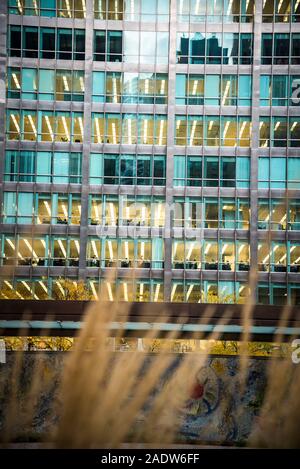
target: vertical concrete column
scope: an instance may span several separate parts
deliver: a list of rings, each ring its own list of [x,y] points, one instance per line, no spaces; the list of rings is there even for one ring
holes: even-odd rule
[[[94,22],[93,13],[93,0],[87,0],[86,3],[85,51],[85,82],[84,105],[84,132],[82,158],[82,176],[81,199],[81,214],[80,237],[80,249],[79,272],[79,278],[85,281],[86,275],[86,252],[88,232],[88,208],[89,186],[89,164],[91,135],[91,124],[92,88],[93,49],[93,26]]]
[[[252,107],[251,111],[252,125],[252,139],[251,150],[250,173],[250,207],[251,211],[250,222],[250,251],[251,259],[250,280],[251,294],[255,302],[256,300],[256,291],[255,284],[252,282],[255,280],[258,267],[257,260],[257,250],[258,246],[257,233],[257,223],[258,215],[257,211],[258,207],[258,168],[259,146],[259,130],[260,82],[261,48],[262,14],[262,4],[263,0],[256,0],[255,5],[255,10],[253,28],[253,59],[252,82]]]
[[[165,241],[164,246],[165,250],[164,289],[164,293],[165,301],[170,301],[171,291],[172,267],[172,225],[171,221],[172,217],[169,209],[173,201],[173,185],[174,163],[174,133],[175,111],[175,103],[176,71],[176,20],[177,22],[176,0],[170,0],[170,11],[169,42],[168,80],[168,112],[167,117],[168,121],[167,136],[167,148],[166,171],[166,200],[167,214],[165,228]]]

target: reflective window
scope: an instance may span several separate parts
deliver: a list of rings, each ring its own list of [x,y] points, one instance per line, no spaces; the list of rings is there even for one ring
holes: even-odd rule
[[[252,22],[253,18],[254,0],[247,1],[247,0],[189,0],[177,0],[177,12],[180,22],[205,23],[205,21],[213,23],[224,22],[228,23],[235,22]]]
[[[296,33],[291,34],[287,33],[277,33],[273,34],[269,33],[262,33],[262,64],[296,64],[300,64],[300,34]]]
[[[252,44],[253,36],[249,33],[223,33],[204,33],[200,32],[190,33],[177,33],[177,63],[181,63],[202,64],[206,63],[211,64],[252,64]]]
[[[136,185],[156,185],[161,186],[165,185],[166,167],[165,156],[155,155],[156,156],[146,155],[122,155],[106,154],[104,155],[93,153],[90,156],[90,184],[115,184]]]
[[[8,30],[8,55],[12,57],[37,58],[73,60],[84,60],[85,54],[85,29],[58,28],[60,29],[51,28],[22,26],[10,26]]]
[[[289,119],[286,117],[260,117],[260,147],[288,147],[300,147],[300,126],[299,117],[290,117]]]

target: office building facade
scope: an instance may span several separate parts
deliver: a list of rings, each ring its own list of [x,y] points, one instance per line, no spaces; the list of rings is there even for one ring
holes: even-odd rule
[[[99,285],[103,284],[103,298],[131,301],[216,302],[243,302],[249,293],[249,270],[257,271],[257,284],[252,294],[259,304],[300,304],[300,0],[8,0],[1,3],[1,113],[0,117],[1,247],[0,281],[2,298],[58,299],[74,297],[74,289],[81,298],[97,298]]]

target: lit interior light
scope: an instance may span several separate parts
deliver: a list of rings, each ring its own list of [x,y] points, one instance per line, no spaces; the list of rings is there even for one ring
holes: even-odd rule
[[[163,95],[165,94],[165,82],[167,81],[163,80],[161,82],[160,94]]]
[[[69,0],[65,0],[66,4],[67,12],[69,17],[71,18],[72,16],[70,6]]]
[[[173,245],[173,258],[175,258],[178,245],[178,242],[175,242]]]
[[[180,0],[179,7],[179,15],[182,15],[183,7],[183,0]]]
[[[66,258],[66,251],[64,246],[61,240],[59,238],[58,243],[59,245],[64,257]]]
[[[205,250],[205,255],[208,254],[209,251],[211,247],[211,243],[208,243]]]
[[[143,143],[145,144],[147,143],[147,139],[148,125],[148,120],[146,119],[144,119],[143,126]]]
[[[298,122],[294,122],[291,128],[291,132],[295,129],[298,124]]]
[[[31,290],[26,281],[21,281],[21,282],[30,293],[31,291]]]
[[[146,208],[144,205],[141,210],[141,221],[144,222],[146,221]]]
[[[129,119],[127,120],[128,126],[128,144],[132,144],[132,128],[131,123],[132,125],[131,119]]]
[[[287,257],[285,253],[280,259],[279,261],[280,263],[283,262],[286,258]]]
[[[224,244],[223,248],[222,249],[222,254],[224,254],[228,246],[228,244]]]
[[[270,214],[268,214],[265,219],[265,220],[263,221],[268,222],[270,218]]]
[[[162,203],[159,203],[157,206],[157,220],[158,224],[160,222],[161,214],[162,207]]]
[[[128,241],[125,241],[124,245],[125,253],[125,258],[128,259],[129,257],[129,246]]]
[[[260,131],[262,127],[265,123],[262,121],[261,120],[259,127]]]
[[[300,259],[300,257],[299,257],[295,260],[295,264],[299,263]]]
[[[145,94],[149,94],[149,79],[147,78],[144,83],[145,85],[144,90]]]
[[[192,242],[188,252],[187,255],[187,259],[189,260],[191,256],[192,252],[194,248],[194,243]]]
[[[210,121],[209,123],[209,127],[208,130],[211,131],[214,123],[214,121]]]
[[[82,8],[84,19],[86,16],[86,7],[85,0],[81,0],[82,4]]]
[[[62,121],[65,133],[68,141],[70,141],[70,135],[68,129],[66,120],[65,116],[62,116]]]
[[[145,251],[145,242],[141,242],[141,257],[144,257]]]
[[[280,0],[278,4],[278,13],[280,13],[280,10],[282,6],[283,2],[283,0]]]
[[[97,249],[96,244],[94,240],[92,240],[91,245],[92,245],[92,249],[95,257],[98,258],[99,256]]]
[[[295,13],[300,3],[300,0],[297,0],[296,4],[295,5]]]
[[[38,256],[34,250],[29,242],[26,238],[24,238],[24,242],[28,248],[32,253],[33,256],[37,259],[38,259]]]
[[[111,224],[114,225],[116,224],[116,219],[114,205],[111,201],[109,204],[110,216],[111,220]]]
[[[101,143],[101,136],[100,132],[99,119],[97,118],[95,118],[95,122],[96,130],[97,138],[98,142],[96,143]]]
[[[70,92],[69,84],[68,83],[67,78],[64,74],[63,76],[63,82],[65,91]]]
[[[83,92],[85,91],[84,84],[84,78],[81,76],[79,79],[81,90]]]
[[[10,245],[13,250],[15,250],[15,246],[13,242],[8,238],[6,238],[6,242]]]
[[[262,244],[259,244],[258,246],[258,250],[260,250],[262,246]]]
[[[23,14],[23,8],[20,0],[17,0],[17,3],[18,9],[21,15]]]
[[[229,90],[230,86],[230,82],[228,79],[226,82],[226,86],[224,92],[223,98],[222,101],[222,105],[226,105],[225,104]]]
[[[66,219],[68,218],[68,213],[66,207],[64,203],[62,203],[61,206],[63,212]]]
[[[52,142],[54,140],[54,136],[50,121],[48,116],[46,114],[45,119],[48,129],[49,133],[51,137]]]
[[[265,8],[266,2],[268,0],[264,0],[263,4],[263,8]]]
[[[124,300],[128,302],[128,289],[127,284],[125,281],[123,284],[124,298]]]
[[[164,121],[162,120],[160,121],[159,136],[159,140],[158,145],[162,145],[163,143],[163,137],[164,125]]]
[[[135,13],[134,10],[134,0],[131,0],[131,9],[130,7],[131,13],[131,19],[133,22]]]
[[[20,84],[17,77],[16,73],[12,73],[12,77],[15,83],[16,88],[18,89],[22,88],[20,86]]]
[[[160,289],[160,284],[158,284],[160,283],[156,284],[154,296],[154,302],[157,302],[158,300],[159,293]]]
[[[108,295],[110,301],[113,301],[113,297],[112,290],[110,282],[106,282],[106,284]]]
[[[172,302],[176,291],[177,285],[178,284],[174,284],[172,288],[171,295],[171,302]]]
[[[90,281],[90,285],[93,295],[96,300],[98,300],[98,297],[96,289],[93,281]]]
[[[80,248],[79,241],[77,240],[74,241],[78,254],[80,254]]]
[[[127,206],[125,208],[125,217],[128,221],[130,218],[130,208],[131,207]]]
[[[28,115],[28,119],[35,135],[36,138],[37,136],[37,132],[33,119],[31,115]]]
[[[78,117],[78,121],[80,129],[80,131],[82,139],[83,139],[83,124],[82,117]]]
[[[15,129],[16,127],[18,133],[20,134],[20,127],[14,114],[11,114],[11,117],[15,126]]]
[[[283,223],[286,219],[287,218],[286,213],[282,218],[279,223]]]
[[[109,239],[108,244],[109,251],[110,259],[111,260],[113,260],[113,250],[112,243]]]
[[[65,295],[65,293],[62,287],[62,286],[58,280],[56,280],[56,283],[63,296]]]
[[[144,284],[142,283],[140,283],[139,288],[139,295],[142,296],[143,296],[144,288]]]
[[[35,0],[33,0],[34,7],[36,15],[37,17],[39,14],[37,1]]]
[[[6,280],[3,282],[11,289],[13,289],[13,287],[11,283]]]
[[[176,125],[176,129],[179,130],[181,124],[181,120],[177,120]]]
[[[246,14],[249,6],[250,0],[247,0],[246,3],[246,9],[245,7]]]
[[[200,0],[198,0],[196,1],[195,10],[195,15],[198,15],[199,13]]]
[[[198,121],[194,120],[192,126],[190,138],[190,146],[193,146],[193,142],[196,129],[197,122]]]
[[[275,131],[278,129],[281,123],[280,121],[276,123],[274,130]]]
[[[42,288],[45,292],[46,293],[48,293],[47,289],[45,285],[42,281],[38,281],[38,282]]]
[[[49,216],[51,216],[51,211],[48,201],[45,200],[43,201]]]
[[[240,285],[239,292],[240,293],[246,288],[243,284],[241,287]]]
[[[95,213],[96,219],[96,220],[100,221],[100,215],[97,202],[93,201],[93,208]]]
[[[118,20],[118,0],[115,0],[114,4],[115,14],[115,20]]]
[[[227,138],[226,137],[227,132],[230,125],[230,121],[227,121],[223,132],[223,139]]]
[[[115,77],[112,78],[113,92],[113,102],[116,103],[118,102],[117,89],[117,82]]]
[[[198,80],[194,80],[192,92],[192,95],[196,95],[198,83]]]
[[[245,246],[245,244],[241,244],[239,248],[238,254],[239,253],[240,255],[242,251]]]
[[[268,259],[269,259],[270,255],[269,253],[263,260],[263,264],[265,264]],[[279,245],[276,245],[272,250],[272,252],[276,252],[276,251],[279,247]]]
[[[244,131],[246,127],[247,123],[248,122],[244,121],[241,127],[239,134],[239,139],[241,139],[243,135]]]
[[[195,284],[191,284],[189,287],[188,292],[187,290],[186,300],[188,301],[189,298],[192,292],[194,285]]]
[[[230,0],[230,2],[229,2],[227,11],[226,15],[228,16],[230,13],[232,7],[233,1],[234,0]]]
[[[114,123],[112,123],[112,132],[113,140],[113,144],[117,144],[116,128],[116,124]]]

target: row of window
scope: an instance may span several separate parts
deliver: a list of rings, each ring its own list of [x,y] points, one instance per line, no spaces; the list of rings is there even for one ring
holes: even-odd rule
[[[26,182],[61,183],[65,184],[81,182],[82,153],[17,151],[7,151],[5,156],[4,181]],[[164,186],[166,175],[166,159],[164,155],[152,155],[106,154],[90,153],[90,184],[95,185],[107,184],[112,185],[131,185]],[[227,187],[248,188],[250,179],[250,161],[249,157],[187,156],[174,156],[174,186],[205,187]],[[300,189],[300,158],[296,157],[258,157],[258,189]]]
[[[250,147],[252,128],[251,118],[247,116],[198,116],[175,115],[175,144],[181,146],[231,146]]]
[[[36,27],[9,25],[8,48],[9,56],[14,57],[75,60],[85,60],[85,29]],[[169,32],[138,31],[94,30],[94,61],[101,61],[138,63],[151,64],[155,63],[162,64],[168,64]],[[253,52],[253,33],[183,33],[177,33],[177,63],[206,64],[251,64]],[[300,64],[300,33],[262,33],[262,64]]]
[[[174,156],[174,186],[219,187],[227,187],[248,188],[250,179],[250,159],[246,157],[223,157],[211,156],[207,157],[191,156]],[[285,189],[300,189],[300,159],[296,157],[291,158],[279,157],[258,157],[258,188]]]
[[[260,147],[300,147],[300,117],[298,116],[296,117],[260,117],[260,134],[259,141]]]
[[[83,139],[83,113],[79,112],[44,111],[22,110],[7,110],[7,117],[6,121],[7,129],[7,136],[8,140],[26,140],[30,141],[65,142],[82,143]]]
[[[159,196],[121,196],[109,195],[89,195],[88,223],[92,225],[115,226],[165,227],[166,218],[170,220],[171,227],[202,228],[248,229],[250,216],[249,205],[249,198],[224,198],[204,197],[203,199],[194,197],[174,197],[173,204],[166,206],[164,198]],[[4,192],[2,219],[4,223],[33,224],[80,224],[81,212],[81,199],[80,194],[17,192]],[[270,199],[258,198],[258,229],[279,231],[286,230],[300,230],[300,199]]]
[[[273,34],[269,33],[262,33],[262,40],[261,63],[264,64],[300,64],[300,34],[298,33],[288,34],[290,33],[277,33]]]
[[[55,100],[60,101],[83,101],[85,88],[84,79],[84,71],[80,70],[57,70],[47,69],[15,68],[8,68],[7,81],[7,98],[30,100],[44,100],[51,101]]]
[[[112,195],[90,195],[89,204],[89,224],[115,227],[120,226],[149,226],[164,227],[167,216],[172,226],[190,228],[202,228],[249,229],[249,221],[250,215],[248,198],[225,198],[219,199],[211,197],[199,198],[188,197],[184,198],[175,197],[172,206],[166,206],[163,198],[158,197],[152,199],[145,197],[136,197]],[[42,224],[57,223],[64,224],[73,223],[78,224],[80,220],[81,205],[80,200],[76,195],[65,196],[61,194],[49,194],[26,192],[4,192],[2,219],[4,223],[33,224]]]
[[[235,241],[223,239],[217,241],[213,239],[193,240],[172,239],[172,268],[176,270],[180,269],[195,270],[250,271],[250,251],[248,241],[244,240]],[[148,268],[159,269],[163,267],[164,255],[164,241],[161,237],[152,239],[146,238],[109,238],[89,237],[87,242],[86,261],[88,267]],[[53,236],[28,237],[23,235],[11,236],[3,235],[2,265],[57,266],[79,266],[80,249],[79,238],[75,237]],[[263,242],[258,244],[258,270],[262,272],[281,272],[300,273],[300,242],[285,242],[273,241],[269,243]]]
[[[254,11],[254,0],[177,0],[177,13],[179,22],[228,22],[252,22]],[[169,0],[128,0],[94,0],[94,19],[100,19],[151,22],[167,22],[169,17]],[[69,18],[86,18],[86,4],[85,0],[9,0],[9,14],[26,15]],[[298,22],[300,18],[300,5],[298,0],[264,0],[263,5],[263,22]]]
[[[74,291],[79,288],[78,296],[82,299],[98,299],[101,284],[101,298],[105,301],[118,301],[159,302],[164,301],[164,285],[161,280],[147,279],[117,279],[113,282],[106,279],[88,278],[84,289],[80,287],[80,283],[76,278],[67,280],[62,277],[52,277],[25,277],[5,278],[1,279],[0,294],[0,299],[27,299],[44,300],[48,299],[61,300],[67,300],[74,299]],[[243,303],[249,293],[249,288],[243,283],[239,282],[221,281],[217,282],[206,280],[201,282],[196,280],[172,281],[170,300],[174,302],[203,303]],[[282,305],[287,304],[300,305],[300,288],[298,284],[270,283],[259,283],[257,287],[257,298],[259,304],[269,304]]]
[[[8,31],[8,56],[14,57],[55,59],[72,60],[85,60],[85,29],[57,28],[23,26],[10,25]]]
[[[17,237],[7,236],[3,236],[2,265],[51,266],[61,266],[78,267],[79,263],[80,246],[78,237],[51,236],[45,236],[30,238],[19,235]],[[146,268],[159,269],[163,268],[164,252],[164,240],[161,238],[150,239],[146,238],[140,238],[135,240],[127,238],[111,239],[104,239],[101,241],[99,237],[94,239],[90,238],[88,241],[87,252],[87,265],[94,267],[102,267],[139,268]]]
[[[123,20],[128,21],[157,22],[167,22],[169,17],[169,0],[133,0],[94,0],[93,4],[94,8],[94,18],[102,20]],[[53,17],[70,18],[77,18],[84,19],[86,16],[86,0],[9,0],[9,11],[11,14]]]
[[[78,70],[56,70],[21,68],[8,68],[7,94],[8,98],[36,100],[84,101],[84,71]],[[176,74],[176,104],[180,105],[251,106],[252,86],[252,77],[248,75],[222,75]],[[106,72],[93,72],[92,101],[96,102],[158,104],[166,104],[168,95],[168,75],[156,73]],[[300,75],[260,75],[260,106],[283,106],[300,104]]]
[[[208,33],[200,32],[190,33],[182,32],[177,34],[177,49],[176,53],[177,59],[177,63],[205,64],[251,64],[253,53],[253,34],[249,33]]]
[[[56,183],[81,183],[81,171],[82,153],[49,152],[15,151],[6,151],[5,164],[4,181]],[[96,154],[90,153],[90,184],[115,184],[161,186],[165,186],[166,168],[166,160],[164,155],[108,155]]]

